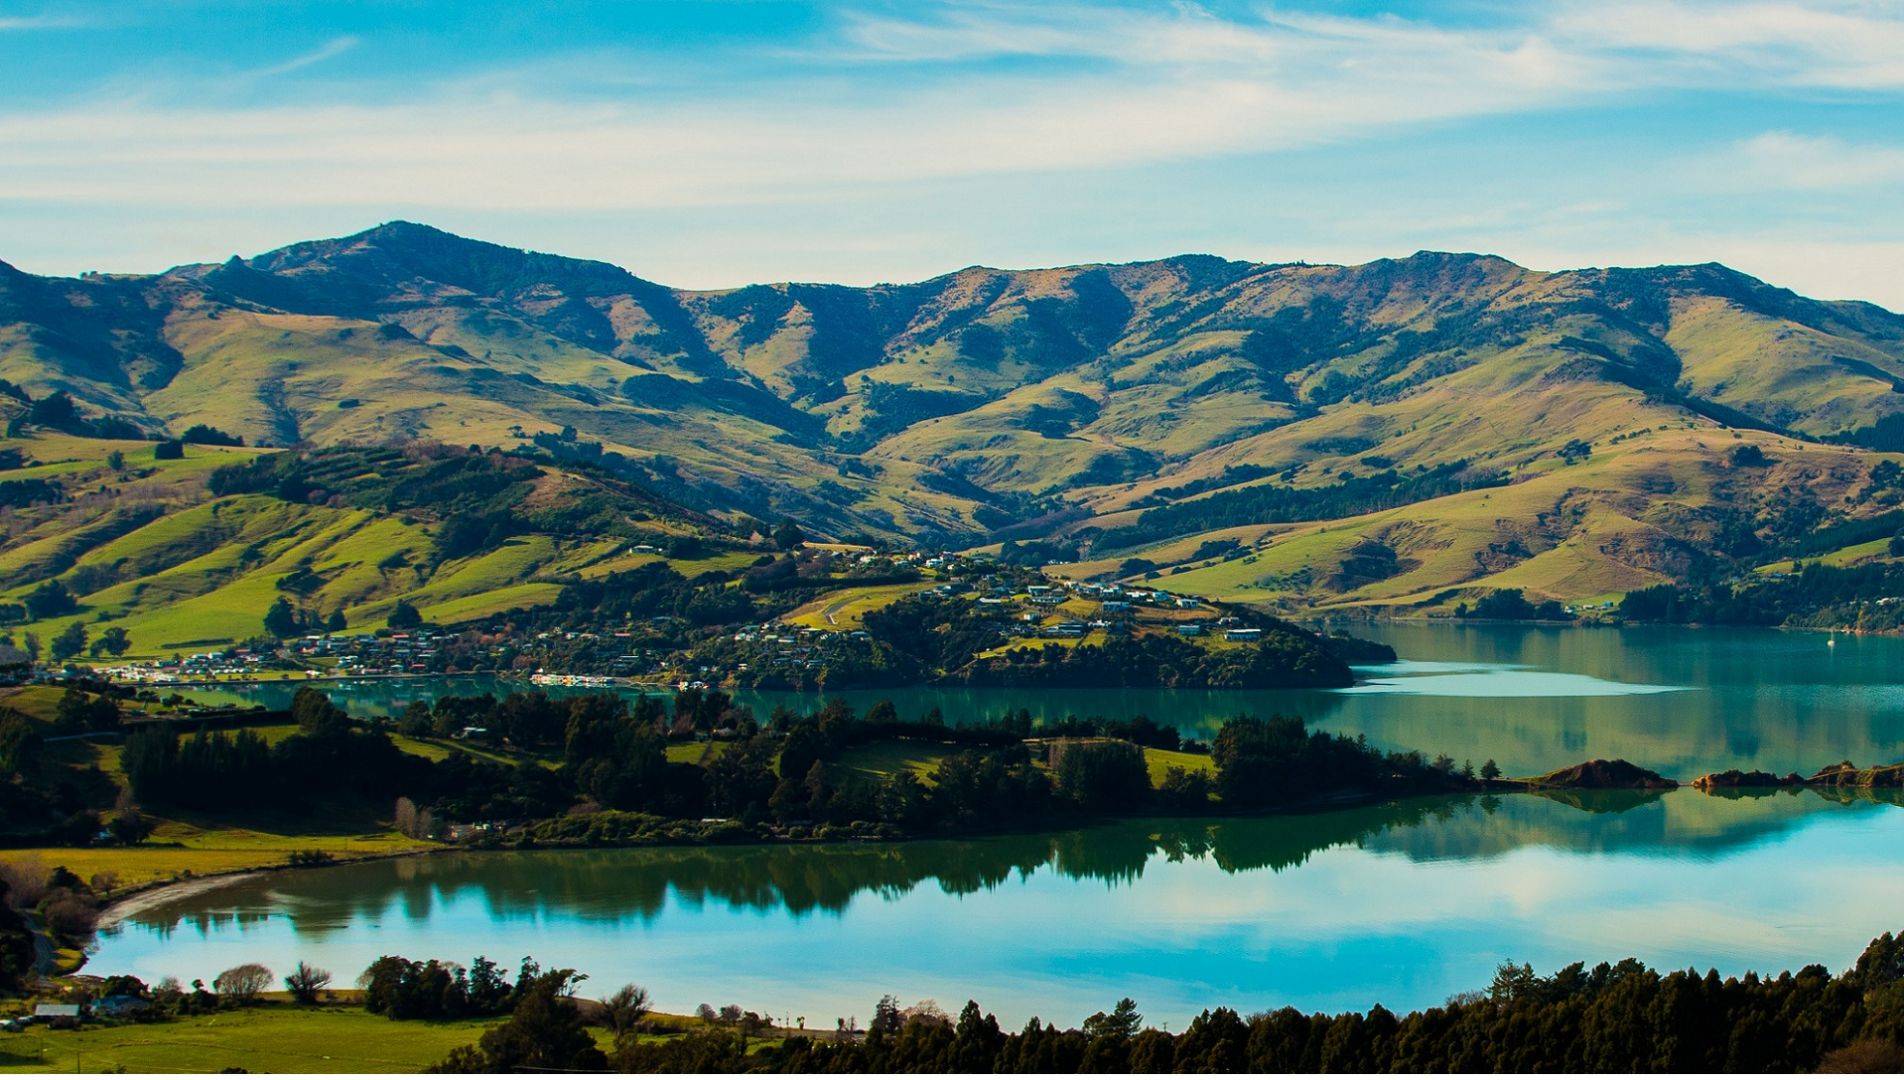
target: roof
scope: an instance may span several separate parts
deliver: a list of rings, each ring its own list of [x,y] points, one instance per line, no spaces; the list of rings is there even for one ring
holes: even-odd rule
[[[40,1004],[35,1006],[34,1015],[38,1017],[70,1017],[77,1018],[80,1014],[80,1007],[75,1004]]]

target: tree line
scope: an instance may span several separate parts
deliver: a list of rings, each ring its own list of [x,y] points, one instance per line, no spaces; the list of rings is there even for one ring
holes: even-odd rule
[[[409,822],[542,824],[525,835],[541,843],[618,843],[654,839],[656,823],[723,819],[733,839],[832,834],[897,835],[1014,829],[1101,815],[1163,810],[1191,812],[1286,807],[1344,793],[1372,798],[1479,788],[1478,778],[1449,759],[1379,751],[1360,739],[1310,731],[1299,717],[1237,717],[1225,722],[1213,742],[1208,770],[1172,767],[1153,782],[1143,747],[1184,747],[1176,731],[1149,720],[1068,720],[1043,728],[1022,712],[968,727],[947,726],[936,714],[904,721],[887,701],[861,713],[835,700],[808,714],[779,709],[764,726],[719,690],[687,689],[672,700],[593,693],[557,700],[539,692],[443,699],[406,708],[390,726],[363,724],[308,686],[295,695],[290,714],[299,731],[272,744],[253,731],[179,733],[165,725],[146,725],[128,734],[121,764],[140,801],[215,811],[251,808],[322,794],[350,794],[390,804],[407,799]],[[439,762],[401,750],[391,732],[427,737],[479,730],[523,755],[514,765],[455,751]],[[938,761],[926,770],[869,771],[854,764],[854,748],[896,738],[916,741]],[[685,742],[701,747],[694,760],[670,760],[669,746]]]
[[[1526,965],[1502,964],[1486,989],[1456,995],[1444,1004],[1399,1015],[1381,1006],[1331,1015],[1285,1008],[1248,1014],[1226,1007],[1206,1009],[1177,1034],[1150,1026],[1129,997],[1067,1029],[1033,1018],[1015,1032],[969,1001],[955,1019],[930,1003],[904,1009],[890,996],[880,999],[863,1030],[843,1017],[829,1034],[791,1033],[777,1043],[757,1042],[747,1013],[715,1014],[675,1038],[655,1039],[651,1025],[616,1026],[613,1046],[605,1052],[592,1040],[581,1003],[564,996],[560,970],[519,996],[508,1020],[436,1066],[435,1072],[606,1071],[637,1073],[1235,1073],[1734,1072],[1899,1071],[1904,1063],[1904,940],[1888,933],[1873,941],[1848,971],[1835,976],[1820,964],[1773,976],[1720,977],[1715,971],[1656,971],[1632,959],[1589,967],[1579,962],[1543,977]]]

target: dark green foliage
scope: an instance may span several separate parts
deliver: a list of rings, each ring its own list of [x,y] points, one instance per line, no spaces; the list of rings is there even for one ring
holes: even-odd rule
[[[1345,736],[1308,731],[1300,717],[1278,716],[1262,719],[1242,715],[1224,723],[1211,747],[1217,772],[1216,789],[1226,808],[1236,810],[1298,804],[1324,794],[1354,791],[1372,794],[1458,790],[1467,785],[1453,770],[1451,761],[1445,768],[1426,763],[1419,753],[1383,754]]]
[[[10,708],[0,707],[0,780],[15,774],[35,775],[40,770],[44,748],[42,739],[30,717]]]
[[[63,691],[56,707],[55,726],[63,734],[75,734],[87,731],[109,731],[115,729],[121,721],[121,710],[117,701],[111,695],[90,693],[76,686],[69,685]]]
[[[1634,1073],[1727,1073],[1895,1070],[1904,1060],[1904,985],[1900,985],[1901,940],[1887,934],[1873,942],[1850,971],[1835,978],[1817,965],[1771,977],[1754,974],[1728,979],[1691,970],[1660,974],[1631,959],[1590,968],[1577,963],[1543,978],[1526,966],[1503,965],[1487,992],[1458,996],[1443,1005],[1398,1016],[1376,1004],[1365,1013],[1305,1014],[1289,1007],[1245,1017],[1228,1007],[1205,1010],[1179,1034],[1145,1028],[1129,999],[1067,1032],[1033,1020],[1020,1032],[1004,1035],[971,1003],[955,1024],[926,1012],[904,1017],[883,1001],[862,1039],[816,1039],[802,1034],[743,1058],[734,1053],[709,1061],[722,1071],[793,1072],[1011,1072],[1486,1073],[1495,1072]],[[682,1068],[685,1060],[646,1050],[617,1054],[615,1067],[630,1071]]]
[[[184,444],[176,440],[162,440],[154,443],[153,454],[154,460],[181,460],[184,456]]]
[[[285,597],[279,596],[263,616],[263,627],[266,632],[274,637],[283,638],[296,635],[301,629],[297,611]]]
[[[409,601],[400,599],[394,604],[386,618],[387,625],[393,630],[407,630],[416,628],[422,624],[421,614]]]
[[[1151,797],[1148,769],[1141,749],[1134,744],[1117,740],[1091,740],[1062,744],[1055,762],[1054,781],[1056,792],[1088,813],[1103,813],[1143,804]]]
[[[77,600],[60,580],[54,579],[45,582],[26,594],[24,601],[27,613],[31,619],[40,620],[73,613],[78,607]]]
[[[25,918],[8,903],[9,885],[4,879],[0,879],[0,992],[14,992],[22,987],[31,973],[35,956],[35,949],[31,929]]]
[[[233,436],[209,425],[195,424],[185,430],[178,440],[185,443],[233,447],[244,446],[244,441],[241,437]]]
[[[501,966],[479,955],[468,967],[438,960],[415,961],[399,956],[386,955],[373,962],[359,978],[365,1010],[397,1020],[441,1020],[500,1015],[514,1008],[523,994],[545,977],[533,960],[524,959],[517,981],[512,982]]]
[[[109,626],[102,631],[98,639],[91,643],[90,650],[95,657],[104,654],[115,657],[122,656],[131,647],[131,640],[127,631],[121,626]]]
[[[1619,615],[1627,621],[1719,625],[1857,626],[1869,630],[1895,629],[1904,621],[1904,606],[1890,601],[1904,594],[1904,564],[1882,562],[1840,567],[1807,562],[1790,575],[1759,574],[1738,582],[1695,585],[1662,584],[1628,592],[1619,605]]]
[[[608,1062],[582,1021],[580,1011],[569,995],[578,978],[571,969],[559,969],[530,975],[526,973],[518,983],[509,1020],[485,1032],[474,1047],[462,1047],[432,1071],[462,1073],[492,1073],[602,1071]]]
[[[1482,596],[1466,613],[1473,618],[1518,621],[1566,621],[1573,618],[1559,601],[1544,600],[1537,603],[1527,599],[1521,589],[1495,589]]]
[[[49,656],[56,662],[79,656],[84,652],[89,637],[84,623],[77,621],[68,624],[48,642]]]
[[[1206,650],[1182,639],[1162,635],[1112,636],[1103,645],[1025,646],[974,661],[959,674],[959,680],[979,685],[1066,687],[1144,686],[1253,689],[1346,686],[1354,681],[1348,666],[1314,635],[1291,628],[1267,628],[1258,643],[1231,648]]]
[[[63,490],[57,483],[41,478],[0,481],[0,507],[26,507],[38,503],[57,503],[63,496]]]

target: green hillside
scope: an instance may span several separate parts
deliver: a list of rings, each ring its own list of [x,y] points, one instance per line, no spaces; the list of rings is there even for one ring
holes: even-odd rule
[[[629,561],[662,558],[633,551],[689,536],[719,540],[724,527],[599,473],[422,444],[396,449],[338,449],[309,453],[188,445],[181,460],[152,462],[155,444],[38,433],[0,440],[0,456],[16,455],[32,464],[0,474],[57,476],[62,498],[9,509],[0,542],[0,609],[11,631],[47,642],[76,621],[94,636],[110,625],[127,631],[130,658],[169,656],[260,636],[263,615],[282,596],[316,627],[336,617],[355,632],[380,628],[398,601],[407,601],[427,620],[453,624],[550,601],[566,579],[611,572]],[[38,618],[29,597],[52,581],[73,599],[68,610]]]
[[[1810,526],[1883,513],[1898,494],[1867,479],[1881,452],[1904,450],[1904,318],[1866,304],[1813,301],[1716,265],[1538,273],[1491,256],[1427,253],[1355,266],[1244,263],[1203,256],[1020,272],[973,267],[920,283],[863,288],[789,283],[701,293],[669,289],[609,265],[509,249],[401,222],[215,265],[183,266],[162,274],[40,278],[0,265],[0,416],[29,416],[59,393],[79,403],[70,431],[156,435],[207,424],[258,446],[398,446],[420,441],[518,450],[588,466],[730,528],[791,515],[817,535],[968,547],[1036,541],[1031,557],[1100,575],[1148,565],[1188,591],[1293,605],[1437,603],[1502,585],[1571,602],[1749,560],[1711,543],[1744,530],[1775,549],[1798,531],[1785,492],[1795,492]],[[294,512],[235,502],[217,504],[221,540],[155,578],[122,576],[86,596],[102,612],[124,610],[130,596],[190,594],[151,634],[171,643],[253,599],[244,578],[316,565],[325,579],[310,601],[370,622],[401,594],[446,616],[534,598],[549,566],[587,567],[593,538],[553,535],[431,570],[429,582],[364,569],[419,542],[407,525],[308,504]],[[77,568],[80,553],[127,534],[147,544],[137,503],[31,534],[11,526],[0,564],[10,588]],[[23,480],[78,466],[49,461],[10,475]],[[1739,444],[1757,446],[1770,465],[1735,464]]]

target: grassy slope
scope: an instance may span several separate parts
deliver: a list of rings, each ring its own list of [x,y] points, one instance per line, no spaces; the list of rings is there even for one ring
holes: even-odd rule
[[[1316,605],[1416,605],[1452,589],[1524,588],[1534,595],[1572,600],[1616,594],[1668,578],[1677,542],[1700,535],[1700,514],[1733,495],[1733,484],[1765,490],[1791,484],[1836,501],[1857,486],[1866,454],[1757,433],[1739,438],[1709,425],[1681,425],[1603,447],[1582,463],[1523,470],[1523,480],[1505,487],[1465,492],[1400,508],[1332,522],[1228,529],[1186,537],[1099,561],[1061,567],[1065,573],[1103,573],[1132,553],[1167,567],[1188,567],[1157,582],[1175,591],[1241,601],[1312,603]],[[1401,557],[1399,573],[1375,581],[1337,580],[1344,557],[1369,540],[1385,544]],[[1725,463],[1725,455],[1740,441],[1758,442],[1775,463],[1763,476],[1742,475]],[[1191,560],[1199,545],[1213,539],[1236,539],[1251,550],[1218,560]]]
[[[786,615],[785,621],[800,625],[832,630],[855,630],[860,628],[866,615],[933,586],[932,581],[898,584],[848,587],[827,594]]]
[[[211,498],[203,480],[216,465],[255,455],[257,450],[189,446],[185,461],[148,464],[151,445],[50,434],[0,441],[0,447],[18,447],[59,474],[72,492],[104,489],[79,503],[32,511],[33,519],[0,540],[0,601],[17,601],[47,577],[103,576],[110,584],[80,593],[80,612],[13,628],[49,640],[75,618],[93,629],[119,624],[131,635],[133,660],[218,647],[259,634],[263,615],[280,594],[321,613],[342,609],[353,632],[377,629],[398,599],[409,599],[426,618],[451,623],[547,602],[558,592],[557,575],[597,576],[661,558],[625,553],[622,541],[526,535],[477,556],[432,564],[433,524],[410,515],[288,503],[264,494]],[[743,566],[753,557],[744,552],[670,562],[684,574]],[[154,467],[153,476],[124,478],[107,468],[106,456],[116,449],[125,453],[133,471]],[[290,593],[281,581],[304,570],[320,581],[304,594]],[[158,517],[98,533],[126,515],[131,506]]]

